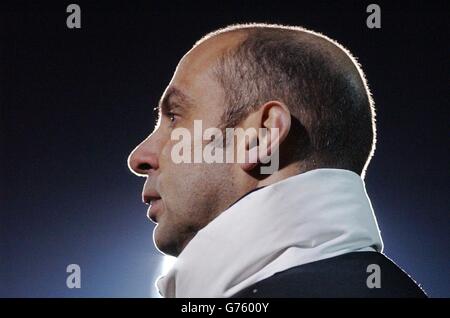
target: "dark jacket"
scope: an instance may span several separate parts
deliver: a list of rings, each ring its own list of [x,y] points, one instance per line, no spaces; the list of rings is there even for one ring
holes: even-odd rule
[[[423,290],[402,270],[394,263],[382,254],[377,252],[354,252],[294,267],[278,273],[251,286],[235,294],[232,298],[277,298],[281,297],[292,298],[332,298],[337,297],[390,298],[409,297],[420,298],[427,297]],[[367,267],[372,264],[379,265],[378,270],[374,270],[373,266]],[[378,278],[371,276],[375,271],[379,273]],[[372,288],[368,287],[367,280]],[[374,285],[376,278],[378,282]]]

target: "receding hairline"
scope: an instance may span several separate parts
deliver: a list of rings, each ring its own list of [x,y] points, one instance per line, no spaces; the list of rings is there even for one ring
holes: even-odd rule
[[[363,83],[364,88],[368,95],[371,105],[373,105],[372,97],[367,82],[366,77],[357,59],[348,49],[338,42],[319,32],[315,31],[299,26],[294,26],[278,24],[256,23],[244,23],[240,24],[234,24],[218,29],[207,34],[201,38],[194,44],[192,49],[194,49],[200,45],[205,44],[208,40],[219,37],[223,35],[227,35],[235,33],[239,33],[245,36],[237,43],[237,47],[250,36],[252,32],[260,30],[289,31],[297,32],[300,35],[305,35],[310,36],[310,42],[315,43],[324,44],[336,54],[333,54],[335,58],[339,59],[343,67],[352,68],[360,77]],[[229,49],[233,51],[234,47]],[[338,58],[342,56],[346,58]]]
[[[301,34],[309,35],[319,41],[322,40],[331,44],[338,48],[347,54],[351,58],[356,60],[353,56],[348,49],[336,41],[321,33],[299,26],[294,26],[277,24],[257,23],[243,23],[241,24],[234,24],[221,28],[220,28],[205,35],[196,42],[193,47],[194,48],[202,44],[211,39],[218,37],[222,35],[227,35],[235,33],[239,34],[247,35],[244,39],[250,35],[252,31],[262,30],[287,31],[291,31],[296,32],[300,35]]]

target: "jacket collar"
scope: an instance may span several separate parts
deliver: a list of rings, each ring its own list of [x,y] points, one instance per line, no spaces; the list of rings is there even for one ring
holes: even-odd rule
[[[356,251],[382,251],[382,242],[375,216],[362,179],[356,174],[350,171],[337,169],[318,169],[291,177],[271,185],[249,193],[227,209],[196,234],[179,256],[173,267],[167,275],[159,278],[156,285],[163,297],[229,297],[249,286],[276,273],[292,267]]]

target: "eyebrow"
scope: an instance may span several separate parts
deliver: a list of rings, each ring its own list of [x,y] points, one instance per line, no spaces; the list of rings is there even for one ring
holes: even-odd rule
[[[160,111],[164,114],[166,114],[174,108],[191,108],[194,104],[193,100],[176,87],[172,86],[165,93],[162,97],[158,104],[158,106],[154,109]]]

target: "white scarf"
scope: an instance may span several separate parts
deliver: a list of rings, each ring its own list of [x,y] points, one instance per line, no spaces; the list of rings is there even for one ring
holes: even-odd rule
[[[279,182],[250,193],[222,213],[196,234],[184,249],[167,275],[159,278],[156,284],[162,297],[229,297],[241,290],[278,272],[300,265],[356,251],[382,251],[382,241],[374,213],[365,189],[365,185],[360,176],[350,171],[335,169],[317,169],[285,179]]]

